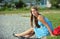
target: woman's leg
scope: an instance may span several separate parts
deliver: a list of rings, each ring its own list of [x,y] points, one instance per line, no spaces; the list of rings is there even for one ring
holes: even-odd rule
[[[33,32],[34,32],[33,29],[34,28],[32,28],[28,29],[28,30],[24,32],[19,34],[14,34],[17,36],[23,36],[28,37],[32,36]]]
[[[36,33],[34,32],[33,32],[29,34],[24,36],[25,37],[31,37]]]

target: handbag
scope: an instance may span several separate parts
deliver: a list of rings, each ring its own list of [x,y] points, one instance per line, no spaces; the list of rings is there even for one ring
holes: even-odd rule
[[[59,26],[55,28],[54,27],[53,34],[53,35],[57,35],[56,36],[60,35],[60,26]]]

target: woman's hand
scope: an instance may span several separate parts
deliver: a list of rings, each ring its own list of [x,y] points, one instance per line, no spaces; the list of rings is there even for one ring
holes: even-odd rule
[[[51,34],[52,37],[55,37],[55,35]]]

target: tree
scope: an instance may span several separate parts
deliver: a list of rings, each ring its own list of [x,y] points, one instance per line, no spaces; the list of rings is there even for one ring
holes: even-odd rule
[[[0,4],[2,1],[4,0],[0,0]]]
[[[17,9],[18,8],[25,7],[27,5],[21,0],[18,1],[20,2],[15,3]]]
[[[2,1],[4,0],[0,0],[0,4]]]
[[[38,5],[38,3],[42,0],[36,0],[36,5]]]
[[[59,7],[58,3],[59,4],[60,4],[60,0],[50,0],[50,1],[52,5],[52,7],[60,8]]]

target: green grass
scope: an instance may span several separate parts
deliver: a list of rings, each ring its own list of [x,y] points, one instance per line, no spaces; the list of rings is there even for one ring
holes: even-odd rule
[[[16,14],[21,13],[19,14],[24,13],[29,13],[31,11],[29,9],[21,8],[19,9],[12,9],[14,10],[7,9],[3,10],[5,11],[0,11],[0,14]]]
[[[54,28],[58,26],[59,24],[60,26],[60,13],[47,13],[49,14],[45,14],[43,15],[50,19],[54,27]]]
[[[4,10],[0,11],[0,14],[16,14],[21,13],[19,14],[24,13],[29,13],[30,12],[30,8],[26,9],[28,8],[21,8],[17,9],[6,9],[3,11]],[[40,9],[39,7],[39,11],[43,13],[47,12],[51,13],[55,13],[58,12],[59,14],[60,10],[60,9]]]
[[[49,14],[45,14],[43,15],[50,19],[52,23],[54,28],[55,28],[60,25],[60,13],[47,13]],[[50,37],[52,36],[47,36],[47,39],[60,39],[60,36]]]
[[[60,39],[60,36],[50,37],[52,36],[47,36],[47,39]]]

